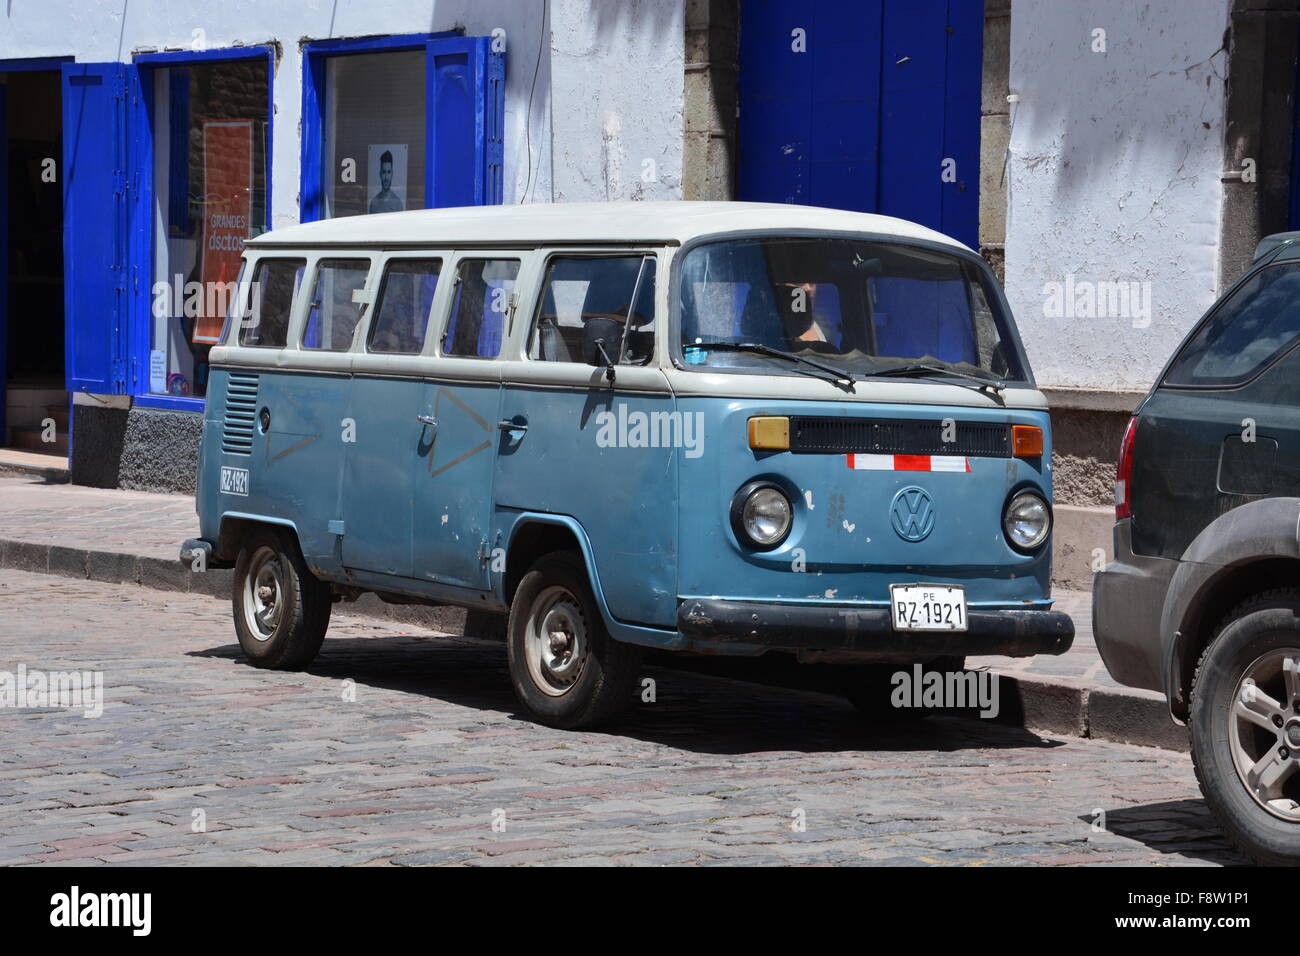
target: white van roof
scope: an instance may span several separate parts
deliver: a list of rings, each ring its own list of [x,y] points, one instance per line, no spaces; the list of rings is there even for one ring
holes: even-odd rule
[[[564,243],[649,242],[682,243],[706,235],[754,230],[809,230],[865,233],[925,240],[965,249],[963,244],[939,232],[905,220],[886,216],[791,204],[687,201],[621,201],[600,203],[544,203],[524,205],[460,207],[343,217],[285,227],[249,240],[249,247],[280,246],[432,244],[450,246],[472,243]]]

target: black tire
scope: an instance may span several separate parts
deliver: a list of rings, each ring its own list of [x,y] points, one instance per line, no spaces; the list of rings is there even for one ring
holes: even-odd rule
[[[522,579],[511,603],[507,639],[510,676],[520,702],[535,720],[549,726],[565,729],[590,728],[611,719],[633,702],[642,653],[639,647],[616,641],[608,634],[595,601],[581,556],[573,552],[557,552],[539,559]],[[539,626],[549,620],[555,627],[554,634],[577,638],[567,642],[557,637],[561,646],[550,668],[538,634]],[[585,649],[577,656],[563,653],[564,644]]]
[[[329,586],[314,576],[305,564],[295,538],[288,532],[265,528],[253,532],[243,543],[236,564],[232,589],[232,606],[239,643],[249,662],[255,667],[288,670],[302,669],[312,661],[319,650],[329,624],[332,602]],[[276,593],[264,602],[259,588],[272,588]],[[261,575],[260,582],[250,581],[250,575]],[[272,613],[271,606],[279,607]]]
[[[1238,606],[1226,618],[1198,661],[1192,686],[1189,722],[1192,758],[1200,788],[1216,820],[1233,843],[1245,854],[1266,865],[1300,865],[1300,818],[1289,821],[1268,810],[1249,788],[1236,767],[1231,726],[1241,680],[1272,655],[1285,648],[1300,649],[1300,589],[1281,589],[1263,593]],[[1285,707],[1284,728],[1277,728],[1279,752],[1294,721],[1300,720],[1300,701],[1279,699],[1276,681],[1258,686]],[[1259,749],[1260,756],[1269,749],[1268,731],[1237,723],[1239,736]],[[1295,767],[1284,786],[1290,799],[1300,799],[1300,767]]]
[[[918,721],[941,711],[924,708],[893,706],[894,686],[893,675],[901,670],[911,671],[911,664],[873,664],[852,668],[846,675],[843,685],[843,695],[856,709],[862,717],[878,722],[909,722]],[[965,669],[965,656],[946,656],[930,660],[925,666],[927,670],[953,671]]]

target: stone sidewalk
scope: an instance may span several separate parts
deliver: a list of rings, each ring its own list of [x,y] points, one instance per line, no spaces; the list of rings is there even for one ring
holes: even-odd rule
[[[48,482],[32,476],[0,477],[0,568],[47,573],[112,583],[136,583],[146,587],[229,598],[230,571],[189,572],[177,560],[180,541],[198,534],[192,497],[95,488]],[[1186,751],[1186,732],[1170,719],[1161,694],[1118,686],[1107,673],[1096,650],[1091,629],[1089,592],[1059,591],[1056,606],[1072,616],[1077,630],[1073,648],[1066,655],[1015,659],[997,657],[969,658],[967,667],[992,669],[1002,677],[1002,700],[1008,721],[1035,730]],[[413,622],[457,634],[464,630],[464,614],[454,609],[388,606],[369,595],[354,605],[337,605],[337,611]]]

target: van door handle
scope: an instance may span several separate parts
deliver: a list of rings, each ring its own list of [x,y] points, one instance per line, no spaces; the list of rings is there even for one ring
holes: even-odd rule
[[[497,423],[498,429],[504,432],[525,432],[529,429],[527,423],[520,423],[507,419],[503,419]]]
[[[426,425],[436,429],[439,424],[434,416],[425,414],[418,414],[415,419],[424,425]]]

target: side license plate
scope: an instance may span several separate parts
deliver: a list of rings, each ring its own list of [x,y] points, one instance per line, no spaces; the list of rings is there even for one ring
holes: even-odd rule
[[[895,630],[904,631],[967,631],[967,615],[964,588],[956,586],[916,585],[892,585],[890,589],[892,622]]]
[[[221,466],[219,487],[221,493],[234,495],[249,496],[249,473],[247,469],[225,466]]]

